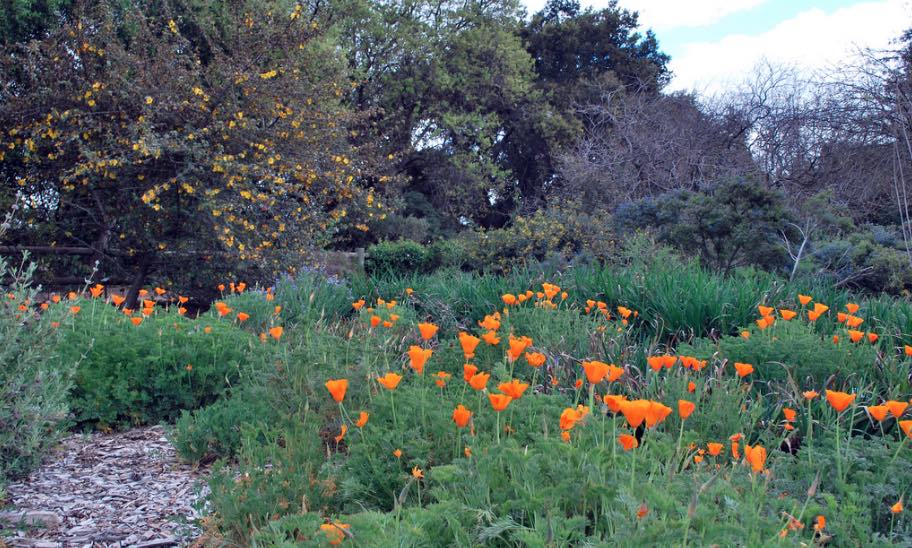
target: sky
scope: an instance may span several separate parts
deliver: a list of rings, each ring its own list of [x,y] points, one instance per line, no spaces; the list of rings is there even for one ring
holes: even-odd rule
[[[761,61],[793,67],[803,73],[828,70],[851,61],[859,48],[887,48],[903,31],[912,27],[912,0],[619,0],[620,7],[639,12],[642,29],[650,28],[656,33],[661,49],[672,57],[670,68],[674,75],[668,91],[684,90],[705,94],[724,92],[746,79]],[[608,5],[608,0],[580,0],[584,7],[600,8]],[[523,0],[531,13],[541,8],[546,0]]]

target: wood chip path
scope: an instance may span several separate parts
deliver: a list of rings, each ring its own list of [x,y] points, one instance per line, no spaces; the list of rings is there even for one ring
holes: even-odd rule
[[[205,494],[205,473],[180,462],[161,427],[157,426],[110,434],[71,435],[45,459],[45,463],[25,480],[8,486],[6,506],[0,507],[0,546],[44,548],[71,547],[119,547],[186,546],[201,533],[194,523],[201,516],[196,507]]]

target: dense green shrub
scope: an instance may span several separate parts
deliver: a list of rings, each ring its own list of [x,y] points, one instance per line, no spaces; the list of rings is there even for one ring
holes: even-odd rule
[[[257,369],[260,362],[272,352],[270,344],[264,344],[226,319],[220,320],[209,317],[198,320],[187,319],[172,311],[159,311],[136,326],[112,306],[97,299],[63,302],[50,308],[44,321],[61,323],[55,347],[64,363],[84,356],[77,370],[71,395],[71,405],[77,423],[104,427],[125,426],[175,420],[182,410],[198,408],[213,402],[247,373]],[[79,314],[73,314],[69,308],[74,305],[80,307]]]
[[[636,202],[621,205],[615,213],[615,219],[619,226],[629,229],[650,227],[656,230],[659,241],[673,246],[687,254],[698,254],[705,265],[715,270],[726,273],[739,266],[755,265],[770,270],[777,270],[788,264],[788,257],[782,245],[782,233],[794,232],[789,223],[791,218],[782,195],[750,181],[732,181],[718,184],[701,192],[678,190]]]
[[[433,267],[433,252],[427,247],[415,241],[403,240],[381,242],[368,248],[368,257],[364,264],[368,273],[375,274],[395,274],[399,275],[411,273],[424,273],[430,271]]]
[[[219,458],[233,458],[241,444],[243,427],[259,424],[271,424],[275,418],[275,412],[265,392],[255,384],[250,382],[228,397],[223,398],[204,408],[192,411],[184,410],[175,424],[171,440],[181,457],[192,462],[206,462]]]
[[[45,449],[54,444],[66,423],[68,412],[67,396],[75,369],[80,357],[77,353],[60,357],[56,343],[59,336],[49,324],[40,322],[33,308],[36,291],[30,284],[34,267],[24,262],[18,267],[13,267],[0,255],[0,280],[11,280],[10,284],[2,286],[0,301],[0,398],[0,490],[8,478],[24,475],[39,463]]]

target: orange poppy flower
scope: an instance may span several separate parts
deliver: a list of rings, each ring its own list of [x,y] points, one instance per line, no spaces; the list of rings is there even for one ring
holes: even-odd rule
[[[857,343],[864,337],[864,333],[861,331],[849,329],[848,332],[851,342]]]
[[[750,465],[753,472],[757,473],[761,472],[764,468],[767,457],[767,449],[759,445],[752,446],[748,445],[745,445],[744,450],[745,458]]]
[[[474,390],[479,391],[484,389],[490,377],[490,374],[481,372],[483,373],[475,373],[469,380],[469,384]]]
[[[679,414],[682,419],[687,419],[694,411],[696,407],[694,403],[686,400],[682,399],[678,401],[678,410]]]
[[[347,379],[336,379],[334,380],[328,380],[325,384],[325,386],[330,393],[332,397],[337,403],[341,403],[343,400],[349,384]]]
[[[355,424],[359,428],[363,428],[367,424],[369,417],[369,413],[365,411],[361,411],[359,414],[359,417]]]
[[[671,414],[672,410],[671,408],[659,402],[651,401],[645,417],[647,427],[652,428],[662,422]]]
[[[618,313],[622,318],[627,319],[631,316],[632,312],[632,310],[628,308],[622,306],[618,306],[616,309]]]
[[[508,306],[512,306],[512,305],[516,304],[517,300],[516,296],[510,293],[502,294],[501,298],[504,304]]]
[[[246,313],[242,312],[241,312],[237,314],[237,318],[240,322],[244,322],[249,319],[250,315]]]
[[[398,321],[400,318],[401,317],[397,314],[390,314],[389,317],[389,321],[394,323]]]
[[[578,410],[569,406],[562,411],[559,421],[560,430],[569,430],[575,427],[576,423],[583,417],[582,413]]]
[[[401,458],[402,454],[403,454],[401,450],[397,448],[397,449],[392,452],[393,456],[398,459]]]
[[[806,306],[812,300],[811,296],[799,294],[798,299],[800,303],[802,306]]]
[[[471,458],[472,454],[472,450],[471,447],[467,446],[464,449],[464,456],[467,458]]]
[[[365,300],[362,298],[357,301],[353,302],[352,305],[353,309],[360,312],[361,308],[365,305]]]
[[[154,312],[154,308],[149,307],[141,309],[141,313],[145,316],[151,316]]]
[[[815,391],[811,390],[807,391],[805,391],[802,393],[805,399],[810,400],[811,400],[819,396],[819,393]]]
[[[622,404],[626,401],[626,396],[620,395],[614,395],[608,394],[603,397],[603,400],[610,411],[614,413],[618,413],[621,409]]]
[[[334,437],[334,439],[337,444],[341,442],[344,438],[348,430],[347,425],[343,424],[341,426],[341,430],[340,434]]]
[[[608,367],[607,382],[614,382],[620,379],[625,372],[624,368],[609,364]]]
[[[489,331],[485,333],[481,337],[488,345],[495,346],[499,344],[500,340],[497,336],[496,331]]]
[[[178,301],[180,304],[184,304],[188,302],[189,298],[185,296],[178,296]]]
[[[781,315],[782,319],[788,321],[794,318],[797,314],[796,312],[788,309],[779,309],[780,317]]]
[[[908,356],[912,357],[912,346],[908,345],[904,345],[904,352],[906,356]]]
[[[761,331],[766,329],[766,328],[770,326],[770,325],[767,320],[767,317],[766,317],[755,320],[756,324]]]
[[[598,361],[583,361],[582,364],[588,381],[592,384],[596,384],[600,382],[608,375],[609,369],[608,364]]]
[[[869,343],[874,344],[879,339],[879,335],[875,333],[870,332],[868,333],[867,334],[867,338],[869,342]]]
[[[520,399],[529,385],[521,382],[516,379],[512,379],[509,383],[505,383],[499,384],[497,388],[503,393],[509,396],[514,400]]]
[[[411,368],[420,375],[423,374],[424,366],[433,353],[433,350],[429,349],[424,349],[413,344],[409,349],[408,354]]]
[[[751,364],[736,362],[735,361],[734,366],[739,377],[743,378],[750,374],[754,372],[754,368]]]
[[[898,421],[898,423],[903,432],[908,436],[906,437],[912,438],[912,420],[905,420],[901,421]]]
[[[815,303],[814,306],[814,311],[819,314],[822,314],[829,310],[828,306],[821,303]]]
[[[205,332],[203,333],[210,334],[212,331],[212,327],[210,326],[205,326],[203,330]]]
[[[651,356],[647,358],[647,365],[655,372],[660,372],[664,365],[664,361],[662,356]]]
[[[89,289],[90,293],[93,298],[97,298],[101,296],[104,290],[104,286],[101,284],[96,284],[96,285],[90,288]]]
[[[845,306],[846,310],[851,314],[855,314],[859,309],[861,307],[857,304],[853,303],[847,303]]]
[[[696,385],[693,381],[689,381],[688,383],[687,390],[690,393],[694,393],[696,389]]]
[[[140,297],[144,297],[148,295],[149,294],[148,290],[144,289],[140,289],[138,293]],[[70,293],[71,297],[70,297],[72,300],[73,296],[72,298],[73,293],[72,292]]]
[[[421,338],[425,340],[429,340],[434,337],[438,330],[438,326],[434,324],[430,323],[419,323],[418,326]]]
[[[460,403],[454,410],[452,415],[452,419],[458,428],[465,428],[472,416],[472,412],[466,408]]]
[[[571,438],[570,431],[566,430],[565,430],[561,432],[561,438],[563,442],[568,443],[570,442]]]
[[[185,315],[188,309],[184,307],[179,307],[178,310],[178,314],[182,316]]]
[[[80,312],[81,308],[82,307],[78,306],[75,305],[70,307],[70,312],[74,315],[78,314]]]
[[[828,402],[836,411],[840,413],[850,406],[856,397],[856,394],[849,394],[844,392],[825,390],[826,398]]]
[[[542,287],[545,294],[549,300],[554,298],[560,291],[560,287],[556,285],[548,283],[543,283]]]
[[[269,329],[269,333],[271,337],[278,341],[282,336],[284,330],[282,326],[276,326]]]
[[[809,321],[814,321],[818,320],[821,314],[815,311],[811,310],[810,309],[807,313]]]
[[[758,310],[761,316],[763,317],[767,317],[771,315],[774,310],[773,307],[764,306],[762,305],[758,305]]]
[[[474,365],[469,363],[465,363],[463,367],[463,376],[465,381],[468,382],[474,374],[478,372],[478,367]]]
[[[350,525],[338,522],[331,523],[320,524],[320,529],[324,534],[330,545],[337,545],[341,544],[347,535],[347,531],[350,527]]]
[[[636,437],[632,435],[624,433],[618,436],[618,442],[622,447],[625,452],[632,450],[634,448],[638,447],[639,443]]]
[[[895,515],[901,513],[904,509],[902,499],[901,499],[894,504],[890,507],[890,509],[891,513]]]
[[[821,531],[825,528],[826,524],[826,520],[824,516],[822,515],[818,515],[815,519],[814,530],[817,531]]]
[[[408,296],[412,296],[414,292],[413,288],[409,287],[408,286],[405,290],[406,295]]]
[[[793,409],[786,407],[782,409],[784,417],[787,422],[793,422],[796,420],[797,412]]]
[[[860,326],[864,323],[863,319],[859,317],[851,315],[847,315],[845,321],[846,325],[850,328],[856,328]]]
[[[474,355],[475,350],[480,342],[479,338],[464,332],[459,332],[459,341],[464,353],[464,354],[466,360],[471,359]]]
[[[483,321],[478,322],[479,326],[490,331],[495,331],[500,328],[500,322],[495,315],[486,315]]]
[[[489,400],[493,409],[497,412],[501,412],[506,409],[512,400],[512,399],[509,395],[501,394],[497,394],[491,393],[488,394]]]
[[[371,328],[375,328],[380,325],[382,320],[379,316],[375,315],[372,315],[369,320]]]
[[[648,515],[649,510],[647,505],[645,503],[641,504],[636,513],[637,519],[641,519]]]
[[[532,344],[532,339],[526,336],[520,337],[515,337],[511,335],[508,341],[509,347],[507,351],[507,355],[508,359],[511,363],[517,360],[525,350],[528,347]]]
[[[898,419],[902,416],[909,404],[906,402],[891,400],[884,403],[888,408],[891,414],[894,418]]]
[[[536,368],[540,367],[544,364],[546,360],[546,356],[544,354],[535,352],[536,353],[525,352],[525,358],[528,363],[531,367]]]
[[[651,403],[649,400],[640,399],[630,401],[624,400],[620,402],[619,409],[624,416],[628,423],[633,428],[637,428],[645,420],[647,415],[650,411]]]
[[[867,409],[868,412],[872,418],[879,422],[885,420],[889,412],[889,408],[885,405],[878,405],[874,406],[868,406]]]
[[[742,330],[744,331],[741,331],[740,336],[745,339],[749,339],[750,337],[750,332],[746,330]]]
[[[837,315],[837,322],[839,323],[843,323],[847,321],[849,315],[846,313],[842,312],[838,312]]]
[[[61,302],[61,298],[60,295],[55,294],[51,296],[51,299],[54,304]]]
[[[60,327],[60,323],[55,321],[53,322],[51,322],[51,327],[55,329]]]
[[[575,381],[574,386],[576,389],[580,389],[582,387],[583,383],[583,379],[580,378]]]
[[[388,372],[383,376],[377,378],[378,382],[385,388],[388,390],[394,390],[398,385],[402,379],[402,376],[392,372]]]
[[[383,327],[388,329],[393,327],[394,323],[391,321],[383,321],[382,324]]]
[[[134,326],[138,326],[143,322],[143,318],[141,317],[134,317],[130,318],[131,321]]]
[[[724,444],[715,442],[707,443],[707,448],[710,455],[715,457],[719,455],[724,447]]]

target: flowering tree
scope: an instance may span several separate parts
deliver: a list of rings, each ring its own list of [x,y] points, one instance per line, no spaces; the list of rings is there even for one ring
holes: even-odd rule
[[[345,65],[323,29],[330,22],[318,6],[287,2],[123,2],[77,2],[67,23],[43,41],[9,45],[0,57],[4,78],[0,86],[0,178],[3,203],[17,199],[24,204],[10,234],[14,242],[85,246],[92,249],[105,272],[141,282],[148,272],[177,277],[178,273],[210,272],[252,265],[269,269],[287,267],[297,255],[344,222],[353,207],[380,212],[384,177],[372,144],[363,137],[359,118],[345,108],[342,98],[351,85],[345,77]]]

